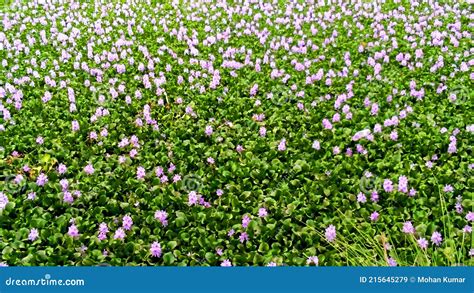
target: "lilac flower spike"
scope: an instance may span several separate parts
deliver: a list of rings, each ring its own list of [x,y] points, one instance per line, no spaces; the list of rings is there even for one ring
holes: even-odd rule
[[[336,238],[336,229],[334,225],[331,225],[327,227],[325,231],[325,236],[328,242],[333,242]]]

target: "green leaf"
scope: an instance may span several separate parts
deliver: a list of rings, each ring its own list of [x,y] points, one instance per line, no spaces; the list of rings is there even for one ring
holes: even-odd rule
[[[171,250],[172,250],[179,244],[175,241],[169,241],[167,247]]]
[[[166,265],[170,265],[174,263],[176,259],[175,260],[175,256],[170,252],[168,252],[164,254],[163,257],[164,262]]]

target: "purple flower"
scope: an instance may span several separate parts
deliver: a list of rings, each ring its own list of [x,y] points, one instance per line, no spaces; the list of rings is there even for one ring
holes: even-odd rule
[[[155,172],[156,177],[160,177],[164,175],[164,172],[162,167],[161,166],[157,166],[159,167],[156,167]]]
[[[240,153],[244,151],[244,149],[241,145],[237,145],[236,150],[239,154]]]
[[[285,151],[286,149],[286,139],[282,139],[279,144],[278,147],[278,151]]]
[[[34,192],[32,192],[28,194],[27,199],[30,200],[34,200],[36,197],[36,193]],[[0,208],[1,210],[1,205]]]
[[[168,182],[169,180],[167,176],[166,175],[162,175],[159,179],[162,184],[163,182],[163,184]]]
[[[357,197],[357,202],[360,203],[366,203],[367,199],[366,195],[361,192],[360,192]]]
[[[417,242],[420,248],[422,249],[426,249],[428,246],[428,242],[425,238],[421,238],[417,240]]]
[[[207,125],[205,129],[205,133],[207,136],[211,136],[213,134],[213,130],[212,126],[208,125]]]
[[[41,145],[45,142],[44,141],[43,137],[39,136],[38,136],[36,140],[36,143],[40,145]]]
[[[474,212],[471,211],[467,213],[465,218],[467,218],[465,219],[469,222],[473,222],[474,220]]]
[[[160,222],[163,226],[167,226],[168,223],[167,218],[168,214],[167,212],[162,210],[157,210],[154,215],[155,219],[159,220]]]
[[[79,232],[75,224],[71,224],[73,225],[69,226],[68,231],[68,235],[72,237],[77,237],[79,236]]]
[[[99,232],[103,233],[107,233],[109,232],[108,225],[104,222],[102,222],[99,226]]]
[[[396,260],[391,257],[387,260],[388,265],[392,267],[394,267],[398,265]]]
[[[244,215],[242,221],[242,226],[243,228],[247,228],[249,224],[251,221],[251,220],[248,215]]]
[[[162,253],[161,244],[156,241],[152,243],[150,247],[150,252],[153,257],[160,257]]]
[[[189,191],[188,198],[188,204],[191,206],[197,204],[198,200],[198,195],[195,191],[191,191],[190,193]]]
[[[69,203],[69,204],[73,203],[74,199],[71,193],[67,191],[65,191],[64,190],[63,197],[64,202]]]
[[[43,186],[48,182],[48,178],[44,173],[40,173],[38,177],[37,176],[36,184],[39,186]]]
[[[80,127],[79,128],[79,124],[77,120],[73,120],[75,121],[72,121],[72,131],[74,132],[78,131]]]
[[[390,139],[394,141],[396,141],[398,138],[398,134],[396,130],[395,130],[391,132],[390,135]]]
[[[19,174],[15,176],[14,181],[15,184],[20,184],[21,182],[24,178],[21,174]]]
[[[316,150],[320,150],[320,142],[318,140],[314,140],[316,141],[313,141],[312,148]]]
[[[57,169],[59,174],[62,175],[66,173],[67,172],[67,168],[66,165],[63,164],[59,164],[58,168]]]
[[[255,96],[258,90],[258,84],[254,84],[250,90],[250,94],[251,96]]]
[[[231,267],[232,265],[232,263],[227,259],[226,259],[219,265],[222,267]]]
[[[260,127],[259,131],[259,135],[262,137],[265,137],[266,135],[266,131],[267,131],[265,127],[261,126],[263,127]]]
[[[239,241],[242,243],[246,241],[248,241],[249,238],[247,233],[246,232],[242,232],[240,236],[239,237]]]
[[[371,194],[371,201],[376,202],[378,202],[379,198],[379,196],[377,192],[375,191],[374,190]]]
[[[406,233],[407,234],[413,234],[415,233],[415,229],[410,221],[408,221],[403,224],[402,232]]]
[[[118,228],[115,233],[114,235],[114,239],[118,239],[123,240],[125,236],[125,233],[123,229],[122,228]]]
[[[465,227],[464,225],[463,232],[466,233],[471,233],[472,231],[472,227],[468,225],[466,225]]]
[[[0,211],[4,209],[7,205],[9,202],[8,197],[2,192],[0,192]]]
[[[366,138],[370,133],[370,129],[366,129],[362,130],[356,133],[352,138],[353,141],[357,141],[363,138]]]
[[[445,185],[443,191],[447,193],[449,192],[453,192],[454,189],[451,185],[447,184],[449,185]]]
[[[88,175],[92,175],[95,171],[92,165],[93,164],[89,164],[84,167],[84,172]]]
[[[181,181],[181,175],[177,174],[174,175],[172,181],[173,179],[173,183],[177,183],[177,182]]]
[[[176,166],[172,163],[171,162],[168,169],[168,173],[172,173],[176,170]]]
[[[278,265],[274,262],[271,262],[266,265],[268,267],[275,267]]]
[[[123,217],[122,221],[122,225],[125,230],[130,230],[133,224],[133,222],[132,218],[128,215],[127,215]]]
[[[109,232],[109,230],[107,224],[105,222],[101,222],[103,223],[100,223],[99,228],[99,233],[103,233],[105,234]]]
[[[408,191],[408,181],[407,177],[402,175],[402,176],[399,177],[398,188],[398,189],[400,192],[407,193]]]
[[[328,242],[333,242],[335,240],[336,236],[336,229],[334,225],[329,225],[325,230],[325,236]]]
[[[32,228],[29,233],[28,238],[28,240],[33,241],[34,241],[38,238],[39,234],[38,230],[34,228]]]
[[[68,181],[67,179],[63,179],[58,183],[60,183],[62,190],[62,191],[66,191],[68,189],[69,185]]]
[[[346,155],[350,157],[353,155],[353,152],[351,148],[347,148],[346,151]]]
[[[379,213],[376,211],[374,211],[370,216],[370,220],[373,221],[377,221],[379,217]]]
[[[382,126],[379,124],[375,124],[374,129],[374,133],[380,133],[382,130]]]
[[[219,196],[219,197],[223,195],[224,193],[222,189],[218,189],[216,192],[217,196]]]
[[[439,232],[435,231],[435,233],[434,231],[431,237],[431,242],[436,245],[439,246],[441,244],[442,240],[442,236]]]
[[[230,237],[232,237],[233,236],[235,232],[234,229],[233,229],[229,230],[229,231],[227,235]]]
[[[392,192],[393,190],[393,184],[391,180],[389,179],[385,179],[383,183],[383,187],[386,192]]]
[[[215,162],[214,158],[210,157],[209,158],[208,156],[207,161],[209,164],[214,164]]]
[[[330,121],[329,120],[325,118],[325,119],[322,120],[323,127],[328,130],[332,129],[333,127]]]
[[[137,175],[136,175],[138,180],[140,180],[144,179],[144,178],[146,174],[146,173],[145,169],[142,166],[138,166],[140,167],[137,167]]]
[[[259,217],[266,217],[268,214],[266,209],[262,207],[262,208],[259,209],[258,214]]]
[[[99,232],[98,239],[101,241],[106,239],[107,238],[106,233]]]
[[[319,260],[317,256],[311,256],[309,257],[308,257],[306,262],[308,266],[309,265],[314,264],[316,266],[318,266],[319,262]]]

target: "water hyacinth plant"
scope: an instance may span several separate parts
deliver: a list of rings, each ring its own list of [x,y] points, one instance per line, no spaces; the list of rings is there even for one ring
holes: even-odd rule
[[[474,126],[472,12],[467,1],[378,1],[136,1],[31,1],[15,1],[0,8],[0,264],[13,266],[52,265],[100,265],[259,266],[350,266],[473,265],[472,232],[474,183],[472,149]]]

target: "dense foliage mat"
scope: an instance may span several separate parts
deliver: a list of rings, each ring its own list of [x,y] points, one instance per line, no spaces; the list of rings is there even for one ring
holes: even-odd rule
[[[329,5],[312,1],[95,1],[22,1],[1,7],[0,56],[0,262],[4,265],[203,265],[472,265],[473,169],[472,147],[474,126],[472,11],[467,1],[360,1],[356,5],[343,0]]]

